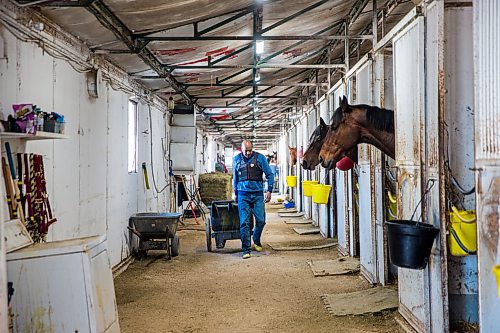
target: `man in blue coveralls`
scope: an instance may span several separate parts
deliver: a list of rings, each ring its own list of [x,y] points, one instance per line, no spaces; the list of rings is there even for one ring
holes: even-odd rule
[[[270,201],[273,188],[274,176],[265,156],[257,152],[253,152],[253,146],[252,142],[248,140],[244,140],[241,146],[242,152],[233,158],[233,186],[235,193],[235,199],[238,205],[240,224],[240,235],[242,243],[243,260],[251,257],[251,240],[250,236],[252,212],[255,217],[255,224],[253,234],[253,238],[255,250],[259,252],[262,251],[262,245],[260,239],[265,223],[265,203]],[[263,181],[263,174],[265,174],[267,179],[267,186],[266,191],[264,194]]]

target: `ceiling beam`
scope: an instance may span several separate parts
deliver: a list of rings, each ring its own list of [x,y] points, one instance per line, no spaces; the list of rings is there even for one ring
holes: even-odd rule
[[[224,97],[218,96],[212,96],[194,95],[193,97],[197,99],[197,100],[210,99],[239,99],[252,98],[253,93],[252,95],[248,96],[222,96]],[[272,96],[258,96],[259,99],[285,99],[283,98],[295,99],[299,97],[297,96],[290,96],[274,95]]]
[[[137,51],[137,55],[153,70],[160,76],[165,78],[166,80],[176,92],[180,93],[188,103],[193,103],[192,97],[185,91],[185,87],[177,81],[168,68],[165,68],[150,50],[145,47],[145,45],[138,44],[134,39],[131,32],[111,10],[100,0],[96,0],[91,3],[91,5],[86,7],[89,12],[93,14],[96,18],[104,27],[108,29],[118,38],[131,50]]]
[[[292,64],[256,64],[254,65],[162,65],[163,67],[171,70],[182,69],[194,70],[203,69],[255,69],[259,68],[268,69],[278,69],[282,68],[299,69],[329,69],[344,68],[346,64]]]
[[[311,83],[301,82],[289,83],[267,82],[260,82],[256,83],[252,82],[248,82],[244,83],[193,83],[183,84],[187,87],[245,87],[252,87],[250,86],[265,87],[270,86],[277,87],[300,86],[327,86],[327,83]]]
[[[167,36],[137,37],[136,40],[147,43],[154,41],[157,42],[168,42],[177,41],[175,42],[183,41],[187,42],[206,41],[254,41],[257,39],[267,41],[282,41],[299,40],[303,41],[312,40],[325,40],[366,39],[372,39],[372,35],[355,35],[351,36],[339,35],[308,35],[298,36],[283,35],[279,36],[261,36],[257,38],[253,36]]]
[[[269,26],[262,30],[262,33],[265,33],[292,20],[293,19],[306,13],[326,3],[331,0],[322,0],[320,1],[315,3],[310,6],[303,9],[291,15],[290,15],[283,19]]]

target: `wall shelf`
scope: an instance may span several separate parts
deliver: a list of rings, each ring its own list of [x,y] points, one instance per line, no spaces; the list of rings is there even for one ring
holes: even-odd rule
[[[37,131],[37,133],[35,134],[30,134],[11,132],[0,132],[0,139],[15,139],[34,140],[57,139],[67,139],[70,137],[69,136],[62,134],[50,132]]]

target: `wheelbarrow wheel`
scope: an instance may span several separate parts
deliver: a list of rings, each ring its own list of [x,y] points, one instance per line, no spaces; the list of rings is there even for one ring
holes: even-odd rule
[[[174,257],[178,256],[179,254],[179,250],[180,244],[179,237],[178,235],[174,235],[174,236],[171,240],[171,256]]]
[[[138,250],[136,254],[136,256],[137,260],[141,260],[147,257],[147,250]]]
[[[212,252],[212,245],[211,226],[211,217],[207,217],[205,221],[206,236],[207,246],[207,250],[208,252]]]

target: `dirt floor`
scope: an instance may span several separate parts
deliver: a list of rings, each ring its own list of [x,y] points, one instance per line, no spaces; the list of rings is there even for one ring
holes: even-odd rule
[[[267,223],[262,239],[264,249],[263,253],[252,252],[252,259],[242,260],[239,240],[228,240],[225,248],[211,253],[207,253],[204,225],[196,226],[193,220],[186,220],[188,230],[178,230],[181,242],[180,255],[169,261],[164,260],[161,252],[150,252],[146,259],[132,263],[128,269],[115,279],[115,285],[121,332],[302,332],[343,332],[347,333],[364,332],[402,332],[395,320],[396,312],[354,317],[333,317],[326,310],[320,298],[321,294],[350,292],[370,288],[370,284],[358,275],[314,277],[307,263],[309,259],[330,259],[338,257],[336,247],[317,250],[287,251],[274,251],[265,243],[273,242],[296,243],[305,240],[321,243],[326,241],[319,235],[298,235],[293,230],[294,225],[285,224],[274,209],[268,208]]]

